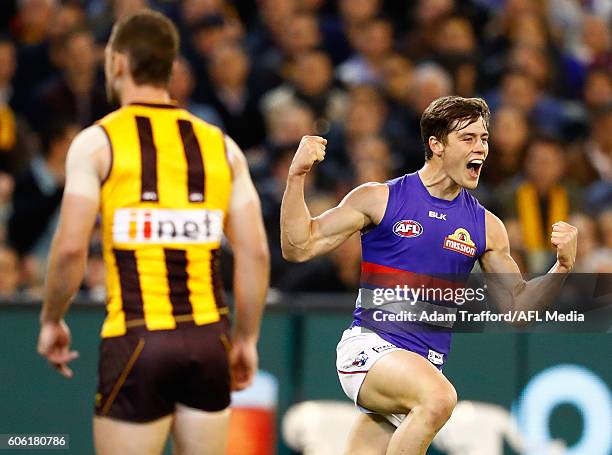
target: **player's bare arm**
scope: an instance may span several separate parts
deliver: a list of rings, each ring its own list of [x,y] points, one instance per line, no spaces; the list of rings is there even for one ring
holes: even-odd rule
[[[85,272],[90,235],[99,209],[100,193],[100,183],[108,168],[110,160],[109,144],[101,128],[93,125],[79,134],[72,143],[67,156],[66,167],[66,182],[58,227],[55,233],[50,252],[42,311],[40,316],[41,328],[38,344],[38,352],[43,356],[63,375],[67,377],[72,376],[72,371],[67,367],[67,363],[77,357],[77,352],[70,352],[70,332],[63,319],[72,299],[78,290]]]
[[[233,185],[228,218],[224,229],[234,252],[234,293],[236,313],[232,343],[231,361],[233,388],[239,390],[249,385],[257,369],[257,359],[256,344],[258,339],[261,318],[269,281],[270,262],[269,253],[259,198],[250,176],[246,159],[237,144],[231,138],[226,137],[227,150],[233,175]]]
[[[302,262],[331,251],[353,234],[373,224],[378,224],[383,217],[389,192],[387,185],[378,183],[366,183],[354,189],[335,207],[316,217],[312,217],[304,199],[304,180],[314,164],[324,159],[326,140],[315,136],[304,136],[301,141],[290,168],[281,208],[281,245],[284,259],[294,262]]]
[[[511,256],[507,231],[501,220],[487,210],[486,215],[487,248],[480,261],[483,269],[487,274],[492,274],[488,281],[489,289],[500,306],[500,311],[519,310],[538,310],[545,309],[563,284],[566,274],[572,270],[576,258],[577,228],[560,220],[552,226],[551,243],[557,248],[557,261],[546,275],[527,281],[523,280],[519,268]]]

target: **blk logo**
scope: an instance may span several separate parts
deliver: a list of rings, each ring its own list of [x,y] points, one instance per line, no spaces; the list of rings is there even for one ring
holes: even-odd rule
[[[396,223],[393,227],[393,233],[401,237],[408,237],[406,238],[416,237],[420,236],[423,232],[423,227],[419,222],[412,220],[401,220]]]
[[[433,218],[446,221],[446,214],[438,213],[434,211],[429,211],[429,217],[432,218]]]

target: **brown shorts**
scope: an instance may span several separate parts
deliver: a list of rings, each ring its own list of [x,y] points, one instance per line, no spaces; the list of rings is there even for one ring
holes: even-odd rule
[[[229,343],[227,320],[216,323],[202,326],[184,324],[175,330],[149,331],[144,330],[131,331],[123,336],[103,339],[100,346],[98,390],[96,396],[95,414],[133,422],[148,422],[173,413],[177,403],[206,411],[218,411],[230,406],[230,378],[228,356]]]

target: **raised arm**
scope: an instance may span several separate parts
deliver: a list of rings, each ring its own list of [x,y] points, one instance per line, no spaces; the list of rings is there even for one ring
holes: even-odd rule
[[[304,198],[304,184],[306,176],[314,164],[324,159],[326,140],[316,136],[304,136],[301,141],[290,168],[281,208],[281,245],[284,259],[294,262],[304,262],[316,256],[324,254],[334,249],[354,233],[372,224],[378,224],[383,217],[389,193],[387,185],[376,183],[368,183],[355,188],[343,199],[339,205],[314,218],[312,218]]]
[[[555,223],[552,228],[551,243],[557,247],[557,261],[547,274],[528,281],[524,280],[517,265],[510,255],[509,241],[505,226],[499,218],[487,211],[486,216],[487,245],[486,250],[480,260],[482,268],[488,275],[487,284],[491,293],[499,305],[502,312],[513,310],[523,311],[530,310],[543,310],[548,306],[561,287],[567,274],[572,270],[576,255],[577,228],[562,221]]]
[[[241,389],[250,384],[257,369],[257,360],[256,345],[259,335],[261,318],[269,283],[270,258],[261,210],[260,201],[250,176],[246,159],[237,144],[231,138],[226,137],[227,150],[233,176],[233,187],[228,217],[225,228],[225,233],[233,249],[234,261],[234,295],[236,314],[233,333],[231,358],[233,389]]]
[[[101,179],[108,168],[110,161],[110,149],[107,139],[100,127],[92,126],[79,134],[72,143],[67,156],[66,167],[66,181],[58,226],[50,249],[42,311],[40,316],[41,328],[38,344],[38,351],[64,376],[70,377],[72,373],[66,364],[75,357],[77,353],[69,352],[70,333],[63,320],[65,314],[82,281],[85,271],[90,237],[99,208]]]

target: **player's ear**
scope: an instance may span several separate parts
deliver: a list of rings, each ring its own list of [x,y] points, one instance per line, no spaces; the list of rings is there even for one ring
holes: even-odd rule
[[[442,155],[444,148],[443,144],[434,136],[430,136],[428,141],[429,147],[432,150],[433,154],[439,157]]]
[[[113,73],[114,78],[118,78],[126,75],[129,71],[129,62],[126,54],[118,52],[113,52],[111,58],[112,64],[111,66]]]

